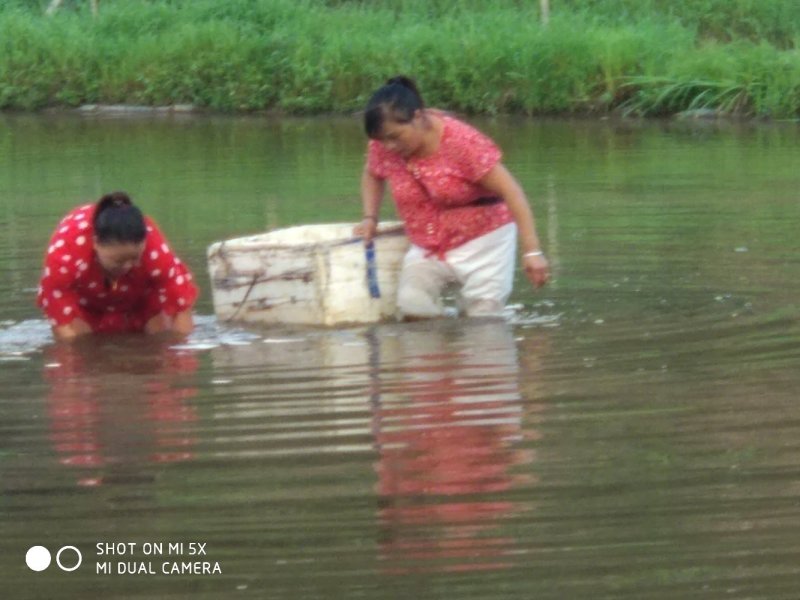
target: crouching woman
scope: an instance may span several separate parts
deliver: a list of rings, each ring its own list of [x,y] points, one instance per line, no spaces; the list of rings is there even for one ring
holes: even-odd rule
[[[141,332],[152,334],[168,331],[187,335],[193,328],[192,308],[198,293],[191,272],[172,251],[155,223],[141,212],[125,192],[114,192],[103,196],[96,204],[83,205],[73,210],[61,220],[49,243],[36,302],[46,314],[56,339],[67,340],[91,333],[126,333]]]

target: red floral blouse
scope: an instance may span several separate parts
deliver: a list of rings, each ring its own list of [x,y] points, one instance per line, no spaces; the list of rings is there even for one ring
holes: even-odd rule
[[[439,147],[435,153],[427,157],[406,159],[388,149],[376,139],[368,143],[367,168],[377,178],[388,180],[398,212],[405,224],[406,233],[411,242],[442,258],[450,250],[513,221],[512,216],[505,202],[500,201],[492,204],[474,204],[478,200],[493,195],[478,183],[501,159],[502,153],[492,140],[471,126],[450,116],[442,115],[444,126]]]
[[[76,208],[61,220],[49,243],[36,303],[43,309],[52,326],[67,325],[76,318],[82,318],[96,332],[129,332],[142,331],[148,320],[161,312],[171,316],[191,308],[198,294],[189,270],[172,251],[154,222],[145,216],[147,234],[145,240],[145,248],[139,263],[128,272],[112,282],[107,279],[93,249],[93,219],[95,206],[91,204]]]

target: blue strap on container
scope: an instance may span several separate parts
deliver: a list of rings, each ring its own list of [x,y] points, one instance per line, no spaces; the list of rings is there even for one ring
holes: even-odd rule
[[[370,295],[373,298],[380,298],[381,295],[377,279],[377,268],[375,260],[375,249],[373,241],[365,245],[366,269],[366,275],[367,283]]]

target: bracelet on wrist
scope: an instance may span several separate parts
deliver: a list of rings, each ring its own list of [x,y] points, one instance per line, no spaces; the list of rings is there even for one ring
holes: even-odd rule
[[[542,250],[532,250],[534,251],[530,251],[526,252],[522,255],[523,257],[524,258],[542,256],[545,254]]]

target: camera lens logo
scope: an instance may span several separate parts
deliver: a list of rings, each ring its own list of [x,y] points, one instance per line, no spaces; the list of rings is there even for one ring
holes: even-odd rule
[[[75,546],[62,546],[56,554],[56,563],[61,570],[67,572],[75,571],[82,564],[82,554]],[[25,559],[27,566],[32,570],[36,572],[41,572],[48,568],[52,560],[51,552],[45,546],[33,546],[27,551]]]

